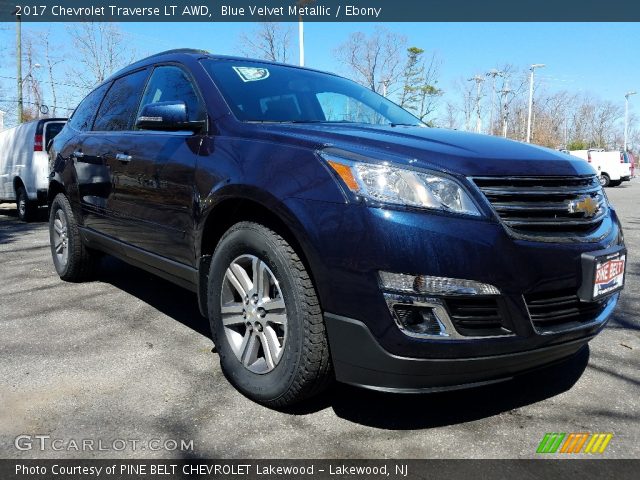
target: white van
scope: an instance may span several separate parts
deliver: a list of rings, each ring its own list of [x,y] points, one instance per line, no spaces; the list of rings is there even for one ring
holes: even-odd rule
[[[625,163],[623,153],[617,150],[607,151],[603,149],[591,149],[587,150],[576,150],[569,152],[572,155],[585,160],[592,165],[599,175],[601,185],[605,187],[609,186],[614,187],[620,185],[623,181],[627,181],[631,179],[631,168],[629,163]]]
[[[16,202],[19,218],[24,221],[29,221],[36,214],[38,206],[46,204],[49,171],[47,147],[52,139],[59,133],[66,123],[66,118],[50,118],[23,123],[13,128],[0,131],[0,202]]]
[[[624,154],[617,149],[612,151],[589,151],[588,160],[598,172],[600,176],[600,182],[602,186],[618,186],[624,181],[628,181],[632,178],[630,164],[624,162]]]

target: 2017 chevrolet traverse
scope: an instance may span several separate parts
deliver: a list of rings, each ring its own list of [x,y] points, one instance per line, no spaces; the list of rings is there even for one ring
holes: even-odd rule
[[[52,145],[49,193],[51,247],[55,268],[62,279],[75,282],[88,277],[98,252],[108,253],[197,292],[202,315],[208,317],[223,371],[238,389],[255,400],[273,406],[289,405],[321,391],[332,379],[373,389],[403,392],[451,389],[493,382],[573,355],[602,329],[616,305],[623,284],[626,253],[620,224],[590,164],[560,152],[494,137],[424,127],[415,117],[381,96],[344,78],[312,70],[241,58],[222,57],[195,50],[177,50],[148,57],[113,75],[85,98]]]

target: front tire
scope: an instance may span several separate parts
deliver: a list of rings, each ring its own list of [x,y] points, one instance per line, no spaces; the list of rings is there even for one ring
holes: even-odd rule
[[[62,280],[73,282],[78,282],[88,279],[93,274],[98,257],[96,253],[85,246],[82,241],[76,220],[67,197],[63,193],[58,193],[51,204],[49,220],[50,243],[53,261],[56,271]]]
[[[26,190],[23,186],[17,187],[16,195],[17,213],[19,219],[25,222],[30,222],[35,218],[37,210],[37,203],[29,200]]]
[[[219,354],[221,367],[225,375],[234,386],[249,398],[272,407],[289,406],[319,393],[327,387],[333,378],[327,338],[321,310],[313,284],[302,261],[287,241],[275,232],[257,223],[242,222],[235,225],[224,234],[213,255],[208,284],[208,310],[213,338]]]

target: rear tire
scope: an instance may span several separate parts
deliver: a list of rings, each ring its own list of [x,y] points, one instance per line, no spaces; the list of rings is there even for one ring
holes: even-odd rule
[[[38,206],[37,203],[29,200],[26,190],[22,185],[17,188],[16,195],[17,213],[19,219],[25,222],[30,222],[35,218],[37,211]]]
[[[603,187],[608,187],[610,184],[611,183],[610,178],[606,173],[604,173],[600,175],[600,185]]]
[[[218,351],[222,370],[230,382],[245,395],[253,400],[271,407],[289,406],[320,393],[332,382],[333,376],[325,327],[319,302],[312,282],[302,261],[287,241],[275,232],[257,223],[242,222],[235,225],[224,234],[213,255],[210,269],[208,289],[208,311],[214,342]]]
[[[58,193],[51,204],[49,220],[50,243],[53,260],[56,271],[62,280],[73,282],[79,282],[90,278],[94,271],[98,258],[97,253],[85,246],[82,241],[76,220],[67,197],[63,193]]]

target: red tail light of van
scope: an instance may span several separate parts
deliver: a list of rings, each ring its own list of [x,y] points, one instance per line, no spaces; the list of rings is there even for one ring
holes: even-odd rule
[[[41,135],[36,134],[34,138],[34,146],[33,150],[36,151],[43,151],[43,136]]]

